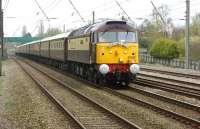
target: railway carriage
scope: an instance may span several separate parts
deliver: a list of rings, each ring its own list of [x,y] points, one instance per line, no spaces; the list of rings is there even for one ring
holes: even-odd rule
[[[49,53],[50,51],[49,55],[51,59],[59,60],[60,61],[64,61],[65,60],[65,56],[63,55],[65,55],[64,50],[64,38],[60,38],[62,39],[54,39],[49,41],[49,46],[50,44],[49,49],[50,49]]]
[[[31,42],[29,45],[30,50],[29,51],[29,52],[31,55],[40,56],[40,42]]]
[[[24,45],[18,47],[20,51],[17,52],[17,54],[28,54],[28,51],[24,52],[21,51],[21,47],[29,45],[29,52],[31,56],[44,59],[49,61],[46,62],[51,62],[51,64],[55,64],[64,68],[70,72],[89,80],[99,83],[104,81],[108,82],[112,84],[117,83],[124,85],[128,85],[131,79],[136,78],[136,74],[139,72],[138,49],[138,44],[137,33],[135,29],[128,22],[122,21],[107,21],[98,23],[80,28],[66,34],[62,34],[60,35],[47,38]]]
[[[49,45],[49,41],[47,40],[41,40],[40,51],[40,56],[45,58],[49,58],[50,56]]]

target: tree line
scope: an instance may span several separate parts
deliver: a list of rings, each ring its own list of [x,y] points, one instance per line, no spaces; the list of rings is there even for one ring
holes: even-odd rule
[[[154,8],[152,12],[149,19],[145,19],[141,25],[139,26],[140,38],[140,48],[144,48],[147,49],[149,54],[155,57],[165,59],[173,59],[175,58],[184,59],[184,55],[185,30],[185,26],[175,26],[172,21],[172,19],[169,14],[170,11],[167,5],[163,5],[157,8],[159,12],[162,17],[162,20]],[[199,52],[200,48],[200,13],[199,13],[192,17],[190,27],[190,59],[193,60],[200,60],[200,56]]]
[[[53,36],[59,34],[64,32],[60,29],[55,27],[56,28],[52,28],[50,27],[45,31],[43,22],[41,20],[39,27],[38,26],[38,31],[36,35],[34,36],[42,38],[47,37]],[[32,37],[31,33],[27,31],[27,27],[24,25],[22,28],[22,34],[21,32],[23,38],[24,37],[28,37],[26,38]]]

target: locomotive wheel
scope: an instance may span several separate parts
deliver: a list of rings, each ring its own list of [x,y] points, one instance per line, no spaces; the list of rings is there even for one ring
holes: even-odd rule
[[[122,86],[127,87],[129,85],[129,81],[127,80],[123,81],[121,83]]]
[[[83,79],[86,79],[87,81],[88,77],[87,67],[83,66],[83,77],[82,75]]]

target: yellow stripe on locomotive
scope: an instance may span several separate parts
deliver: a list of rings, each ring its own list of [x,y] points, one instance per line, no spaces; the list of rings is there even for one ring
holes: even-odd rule
[[[99,64],[137,64],[139,63],[138,58],[138,44],[136,43],[131,43],[123,44],[117,43],[119,44],[105,43],[97,43],[96,46],[96,63]]]

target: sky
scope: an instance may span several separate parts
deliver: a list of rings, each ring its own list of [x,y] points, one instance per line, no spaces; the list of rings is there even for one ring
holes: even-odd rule
[[[4,14],[4,33],[5,37],[14,36],[21,36],[22,32],[22,29],[24,25],[27,27],[27,31],[31,33],[33,36],[37,34],[40,22],[42,21],[45,27],[45,30],[49,28],[57,27],[63,30],[72,29],[80,27],[87,24],[88,22],[92,20],[92,11],[95,11],[95,19],[103,19],[107,18],[112,19],[119,19],[123,14],[123,12],[116,3],[115,0],[71,0],[83,18],[84,18],[85,22],[83,22],[70,3],[69,0],[3,0],[2,6]],[[141,24],[143,20],[149,18],[153,8],[151,4],[151,0],[117,0],[121,5],[122,7],[130,17],[137,25]],[[168,5],[170,11],[170,15],[175,25],[184,25],[185,21],[179,19],[185,18],[185,0],[153,0],[154,4],[158,7],[164,4]],[[200,0],[191,0],[191,16],[193,16],[197,13],[200,13]],[[41,9],[37,6],[36,1],[37,1],[42,9],[45,13],[45,15],[42,13]],[[47,20],[46,15],[50,20]]]

